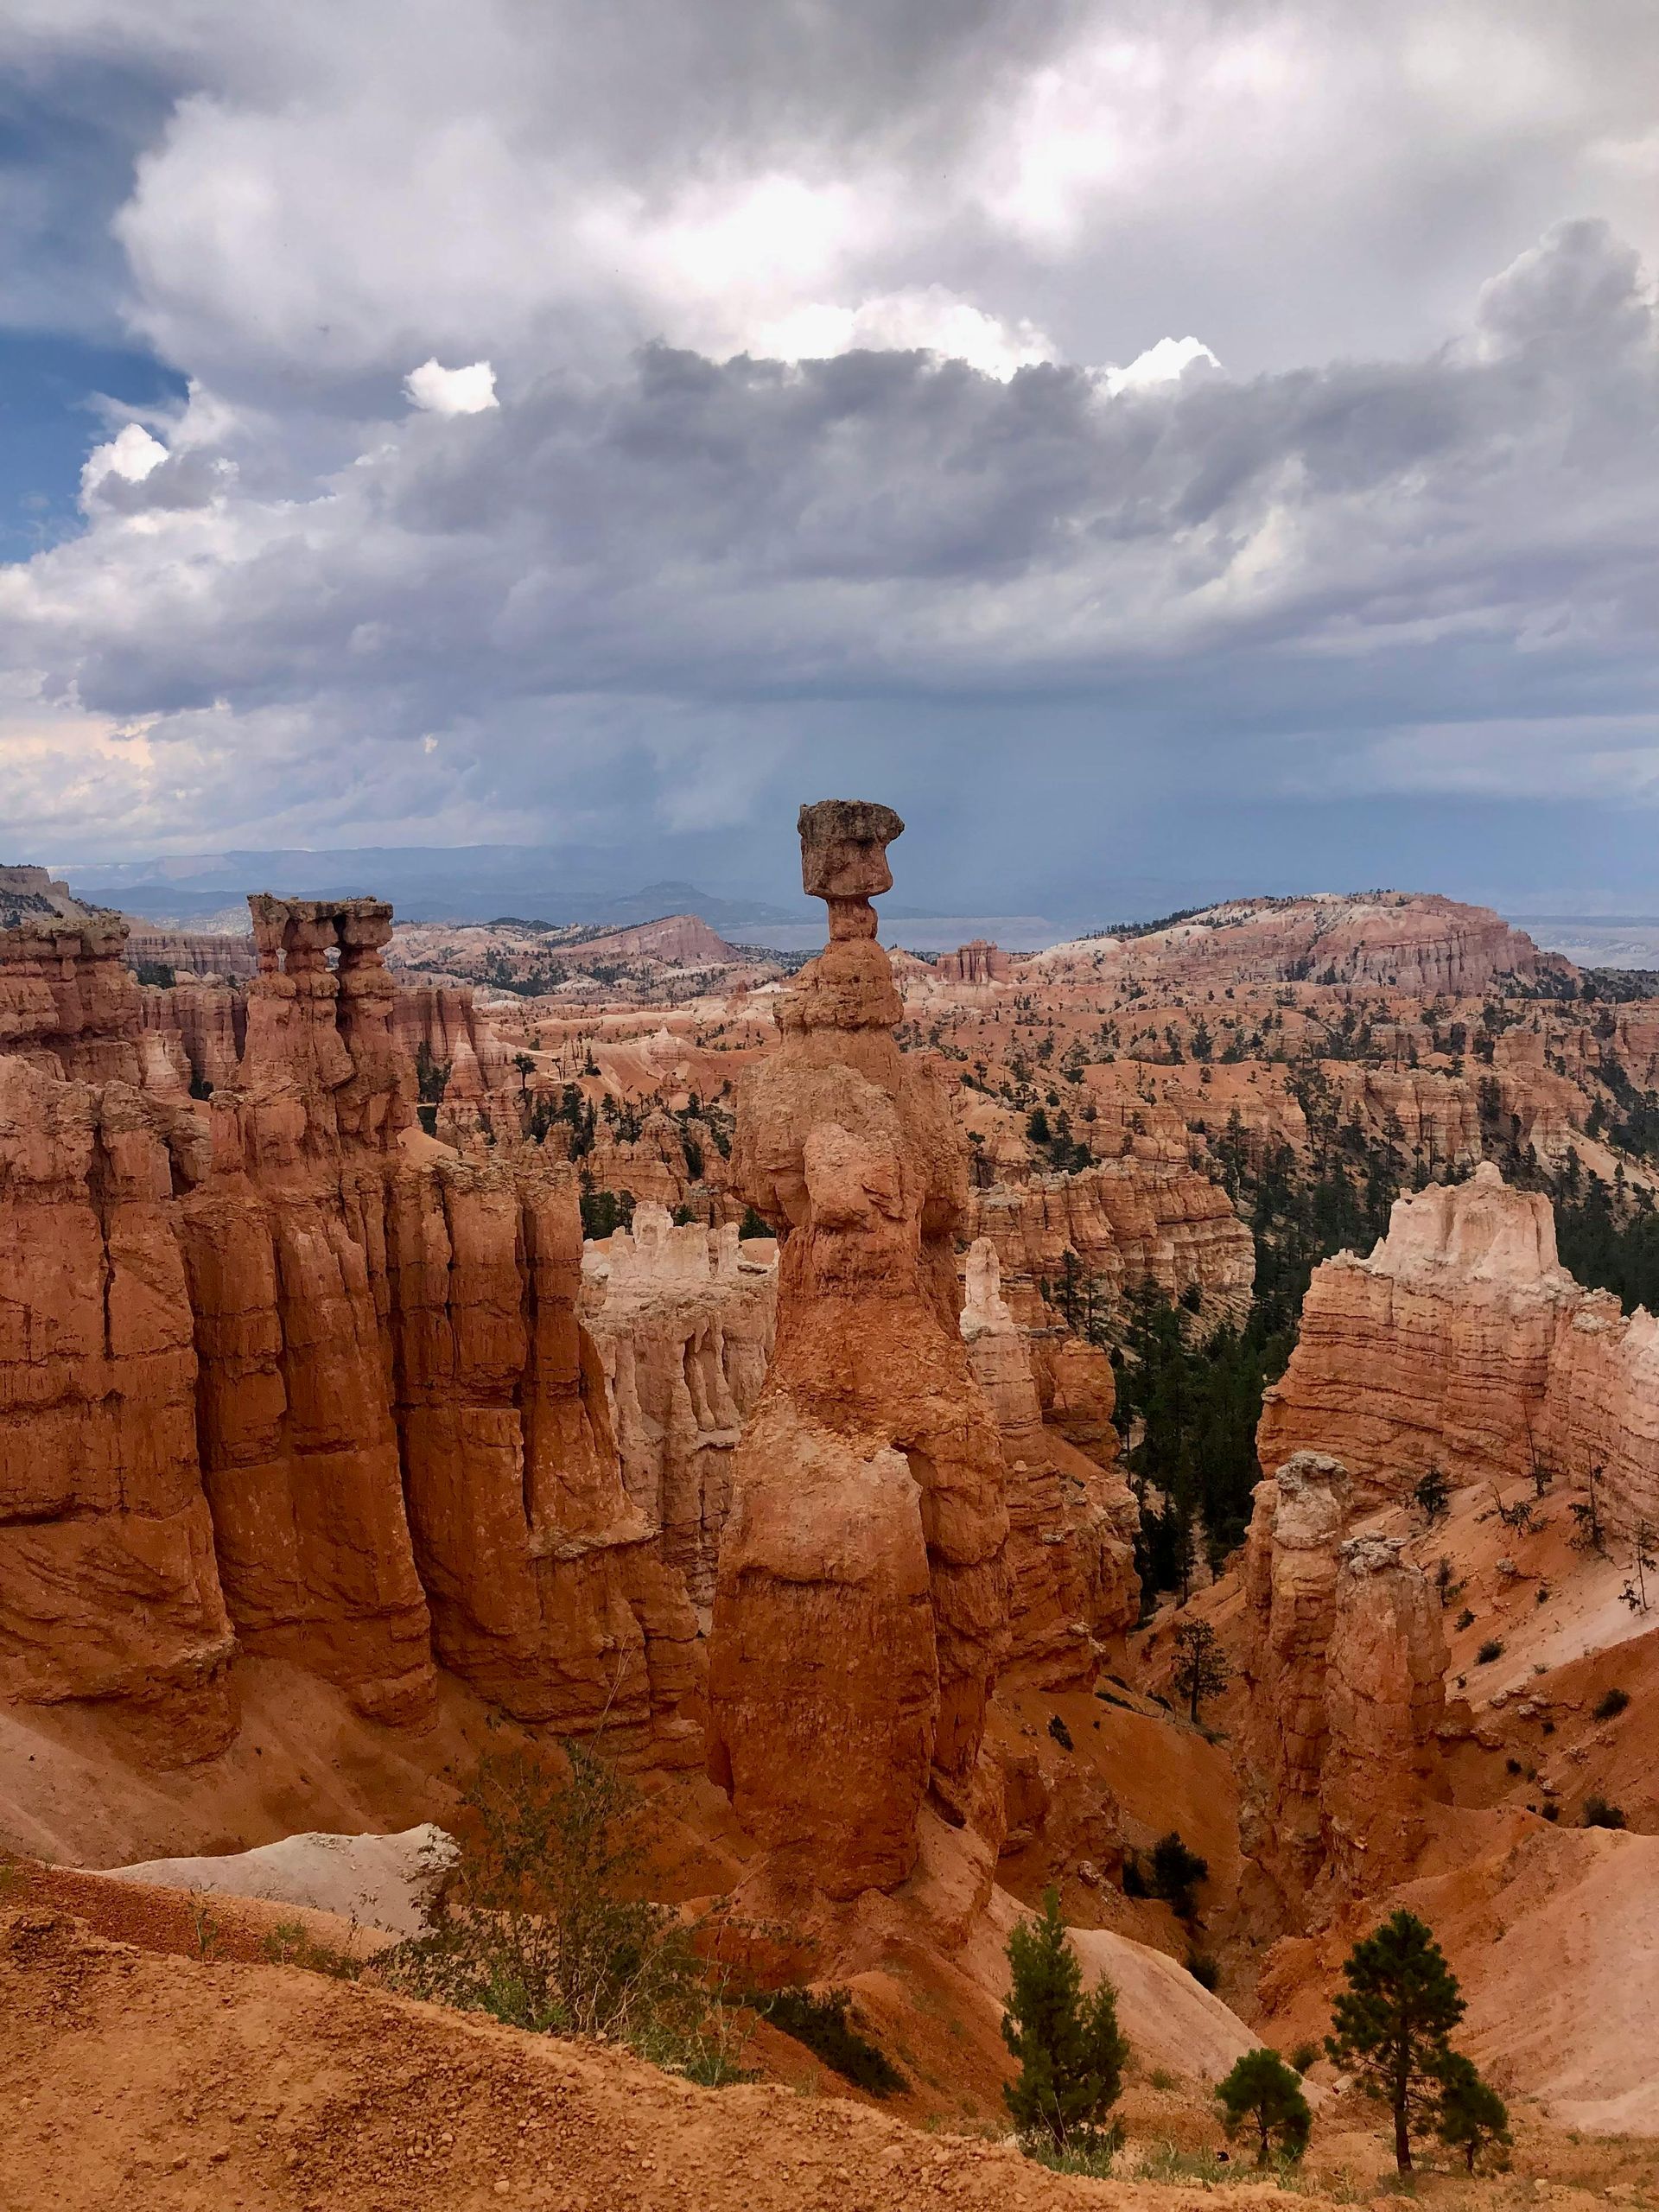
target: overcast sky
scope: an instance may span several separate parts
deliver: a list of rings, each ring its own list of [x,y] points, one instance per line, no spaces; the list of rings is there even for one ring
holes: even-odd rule
[[[1388,882],[1511,899],[1659,906],[1659,35],[1651,0],[294,0],[276,10],[189,0],[4,0],[0,48],[0,859],[111,856],[240,846],[550,842],[756,855],[753,887],[777,882],[796,802],[835,792],[889,799],[917,825],[912,893],[979,911],[1031,910],[1128,879],[1325,888]]]

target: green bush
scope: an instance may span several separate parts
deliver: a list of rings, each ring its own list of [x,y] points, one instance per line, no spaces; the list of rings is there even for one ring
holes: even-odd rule
[[[645,1801],[634,1783],[592,1747],[567,1740],[562,1776],[524,1751],[486,1755],[464,1793],[457,1827],[460,1854],[424,1930],[376,1961],[390,1986],[460,2009],[480,2011],[530,2032],[612,2035],[652,2061],[708,2082],[737,2078],[721,2019],[702,1982],[689,1932],[671,1910],[626,1892],[639,1885],[645,1857]]]
[[[1294,2161],[1305,2152],[1312,2122],[1312,2113],[1295,2075],[1274,2050],[1263,2047],[1243,2053],[1215,2090],[1230,2139],[1250,2131],[1257,2137],[1256,2166],[1266,2167],[1274,2149]]]
[[[906,2079],[875,2044],[854,2027],[849,2019],[850,1992],[837,1987],[818,1995],[798,1984],[773,1991],[752,1993],[748,1999],[751,2007],[782,2031],[806,2047],[846,2080],[881,2099],[906,2088]]]
[[[1208,1877],[1207,1861],[1187,1848],[1178,1831],[1172,1830],[1156,1842],[1151,1855],[1151,1886],[1153,1894],[1166,1901],[1180,1919],[1191,1920],[1196,1910],[1193,1890]]]
[[[1492,1663],[1503,1655],[1504,1646],[1501,1639],[1488,1639],[1481,1643],[1477,1651],[1475,1662],[1478,1666]]]
[[[1593,1718],[1599,1720],[1607,1720],[1617,1717],[1628,1708],[1630,1701],[1629,1694],[1621,1688],[1612,1687],[1605,1693],[1593,1709]]]
[[[1622,1808],[1610,1802],[1598,1793],[1592,1793],[1585,1801],[1582,1814],[1582,1823],[1585,1827],[1598,1827],[1613,1830],[1623,1830],[1626,1826],[1626,1816]]]
[[[1217,1960],[1211,1955],[1189,1948],[1185,1962],[1186,1971],[1202,1987],[1212,1993],[1218,1987],[1221,1969]]]

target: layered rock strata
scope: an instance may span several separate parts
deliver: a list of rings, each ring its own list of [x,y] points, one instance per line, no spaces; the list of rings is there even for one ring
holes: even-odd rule
[[[1627,1319],[1611,1294],[1584,1290],[1559,1264],[1548,1198],[1509,1188],[1490,1162],[1463,1184],[1433,1187],[1395,1204],[1389,1234],[1366,1259],[1346,1252],[1316,1270],[1305,1302],[1298,1344],[1283,1378],[1266,1395],[1257,1446],[1263,1467],[1274,1468],[1301,1450],[1328,1452],[1342,1459],[1367,1503],[1408,1496],[1425,1472],[1436,1466],[1454,1484],[1507,1481],[1541,1469],[1579,1487],[1595,1471],[1605,1517],[1616,1529],[1659,1521],[1659,1325],[1643,1311]]]
[[[1246,1785],[1241,1833],[1258,1916],[1275,1930],[1315,1923],[1347,1898],[1380,1891],[1408,1873],[1424,1842],[1426,1807],[1444,1791],[1438,1756],[1447,1659],[1439,1603],[1423,1573],[1404,1559],[1402,1540],[1345,1534],[1353,1496],[1346,1469],[1327,1456],[1300,1454],[1258,1487],[1243,1570],[1247,1621],[1243,1668],[1249,1695],[1243,1749]]]
[[[702,1609],[712,1604],[719,1546],[729,1503],[732,1459],[744,1422],[760,1395],[774,1339],[777,1276],[774,1246],[763,1238],[740,1244],[734,1224],[711,1233],[697,1223],[676,1226],[661,1206],[640,1205],[631,1231],[614,1234],[605,1249],[593,1247],[587,1262],[583,1319],[599,1348],[626,1492],[656,1535],[664,1563],[682,1573],[693,1602]]]
[[[966,1162],[941,1090],[894,1039],[900,1002],[869,899],[892,886],[884,849],[903,825],[886,807],[829,801],[801,813],[804,887],[829,905],[831,941],[779,1005],[780,1046],[749,1075],[740,1095],[733,1165],[739,1188],[780,1236],[777,1346],[771,1370],[738,1446],[717,1579],[710,1646],[710,1769],[781,1869],[837,1897],[898,1883],[914,1865],[925,1794],[959,1821],[972,1809],[987,1698],[1007,1637],[1007,1517],[1001,1434],[959,1332],[954,1241],[966,1201]]]
[[[1134,1563],[1134,1532],[1139,1516],[1127,1484],[1075,1450],[1063,1471],[1045,1412],[1028,1343],[1001,1293],[997,1254],[988,1238],[970,1246],[965,1269],[965,1300],[959,1324],[974,1375],[995,1412],[1002,1436],[1009,1522],[1010,1642],[1005,1669],[1054,1688],[1091,1685],[1098,1670],[1100,1648],[1138,1618],[1140,1586]],[[1105,1386],[1104,1439],[1091,1419],[1090,1440],[1098,1450],[1107,1438],[1115,1450],[1109,1363],[1096,1353]],[[1077,1400],[1075,1361],[1061,1361]]]
[[[599,1356],[578,1321],[582,1236],[572,1170],[535,1154],[464,1163],[413,1128],[415,1075],[394,1034],[395,987],[383,963],[391,910],[375,901],[286,901],[251,900],[259,972],[247,988],[245,1049],[205,1103],[181,1083],[172,1027],[141,1027],[141,1007],[182,992],[140,993],[120,958],[120,927],[56,922],[0,937],[0,997],[12,1049],[0,1070],[0,1692],[32,1701],[101,1700],[128,1713],[156,1757],[189,1759],[221,1749],[234,1727],[230,1666],[235,1647],[277,1654],[339,1684],[362,1712],[390,1724],[423,1723],[432,1711],[437,1656],[512,1713],[576,1731],[603,1724],[659,1762],[697,1758],[701,1677],[692,1607],[621,1478]]]
[[[228,1743],[234,1726],[228,1677],[232,1637],[217,1573],[212,1520],[200,1484],[195,1433],[197,1367],[189,1288],[170,1217],[172,1189],[185,1153],[206,1150],[193,1130],[175,1131],[129,1085],[64,1083],[18,1058],[0,1058],[0,1695],[43,1704],[80,1700],[124,1709],[143,1747],[164,1762],[208,1756]]]
[[[972,1236],[988,1237],[996,1249],[1006,1294],[1017,1319],[1029,1329],[1053,1322],[1052,1297],[1066,1276],[1066,1252],[1074,1254],[1077,1280],[1112,1299],[1149,1280],[1173,1298],[1197,1287],[1212,1315],[1238,1318],[1248,1306],[1254,1281],[1254,1247],[1249,1229],[1236,1216],[1224,1190],[1185,1162],[1129,1158],[1069,1174],[1037,1176],[1020,1186],[997,1185],[971,1192],[969,1217]]]

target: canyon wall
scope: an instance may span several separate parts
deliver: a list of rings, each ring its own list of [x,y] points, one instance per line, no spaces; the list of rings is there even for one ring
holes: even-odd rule
[[[1332,1453],[1344,1463],[1363,1502],[1407,1497],[1432,1466],[1454,1484],[1511,1480],[1540,1470],[1580,1488],[1594,1468],[1607,1520],[1616,1529],[1659,1521],[1659,1326],[1643,1311],[1627,1319],[1611,1294],[1584,1290],[1559,1264],[1548,1198],[1509,1187],[1489,1162],[1462,1184],[1432,1187],[1395,1204],[1388,1235],[1366,1258],[1344,1253],[1316,1269],[1305,1302],[1298,1344],[1282,1379],[1266,1394],[1257,1446],[1262,1466],[1274,1470],[1300,1451]]]
[[[1052,1688],[1090,1686],[1098,1672],[1100,1649],[1132,1626],[1140,1614],[1140,1585],[1133,1559],[1139,1511],[1128,1485],[1112,1467],[1117,1439],[1111,1424],[1112,1382],[1109,1360],[1095,1348],[1068,1339],[1058,1361],[1061,1399],[1054,1430],[1048,1426],[1031,1345],[1001,1294],[997,1250],[988,1238],[980,1238],[969,1249],[960,1326],[973,1373],[997,1416],[1007,1471],[1011,1636],[1002,1672]],[[1079,1415],[1088,1396],[1088,1446],[1068,1452],[1054,1433],[1070,1414]],[[1055,1414],[1055,1387],[1051,1370],[1048,1413]],[[1080,1370],[1090,1369],[1086,1391]]]
[[[415,1074],[396,1037],[397,989],[383,963],[391,910],[375,901],[286,901],[251,899],[259,971],[247,986],[243,1052],[231,1062],[233,1025],[203,1024],[219,1054],[211,1101],[181,1080],[180,1027],[143,1020],[153,1000],[193,1002],[198,992],[142,993],[124,963],[118,922],[30,924],[0,938],[0,1246],[10,1261],[0,1320],[0,1687],[24,1701],[90,1700],[121,1709],[156,1758],[188,1760],[220,1750],[234,1731],[234,1650],[273,1652],[339,1685],[363,1713],[391,1725],[421,1725],[433,1711],[435,1656],[509,1711],[575,1730],[606,1725],[662,1764],[699,1758],[702,1665],[687,1590],[623,1483],[599,1355],[577,1319],[582,1246],[573,1171],[533,1153],[475,1165],[414,1128]]]
[[[764,1382],[775,1330],[777,1281],[775,1248],[769,1238],[739,1243],[735,1224],[711,1232],[696,1223],[676,1227],[664,1207],[642,1203],[636,1210],[632,1232],[620,1231],[587,1256],[582,1315],[604,1370],[625,1489],[658,1540],[664,1560],[683,1575],[693,1604],[704,1610],[712,1604],[720,1541],[729,1504],[732,1455]]]
[[[1004,1294],[1020,1323],[1031,1329],[1053,1322],[1052,1296],[1064,1280],[1065,1252],[1076,1254],[1079,1283],[1097,1282],[1104,1294],[1115,1298],[1149,1280],[1173,1298],[1196,1287],[1212,1317],[1242,1318],[1250,1296],[1255,1268],[1254,1241],[1221,1186],[1190,1166],[1184,1154],[1178,1160],[1135,1154],[1069,1174],[1034,1176],[1027,1184],[974,1190],[969,1195],[967,1227],[971,1236],[987,1238],[996,1249]]]

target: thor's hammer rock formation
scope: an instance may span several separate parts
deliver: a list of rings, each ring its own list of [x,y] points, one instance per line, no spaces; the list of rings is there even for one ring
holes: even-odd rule
[[[892,887],[885,849],[904,824],[881,805],[833,800],[802,809],[803,884],[829,905],[830,942],[783,1004],[781,1047],[754,1071],[740,1098],[733,1166],[741,1192],[778,1231],[781,1247],[775,1359],[734,1455],[732,1501],[720,1556],[710,1647],[710,1769],[781,1870],[837,1898],[899,1883],[913,1866],[925,1796],[957,1822],[976,1809],[976,1777],[987,1700],[1007,1638],[1007,1519],[1000,1429],[959,1335],[955,1238],[966,1204],[966,1162],[941,1092],[895,1041],[901,1004],[869,900]]]

